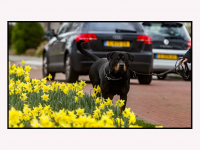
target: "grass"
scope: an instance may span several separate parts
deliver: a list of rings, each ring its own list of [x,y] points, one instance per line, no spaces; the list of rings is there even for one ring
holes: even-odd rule
[[[143,128],[155,128],[156,125],[154,124],[148,123],[143,120],[141,120],[137,119],[136,122],[136,124],[140,125],[138,126],[143,126]]]

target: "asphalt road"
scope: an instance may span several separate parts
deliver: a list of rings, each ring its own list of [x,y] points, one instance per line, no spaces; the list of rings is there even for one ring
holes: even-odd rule
[[[130,92],[129,90],[128,96],[127,107],[130,107],[132,111],[136,114],[137,117],[151,123],[164,125],[164,127],[177,128],[190,128],[191,126],[191,81],[184,81],[180,76],[172,74],[168,76],[165,80],[158,80],[154,77],[150,85],[140,85],[137,79],[131,79]],[[25,60],[25,64],[30,65],[32,68],[30,73],[30,77],[33,78],[42,79],[41,58],[34,60],[35,59],[30,59],[26,57],[22,57],[17,60],[9,56],[9,60],[14,63],[18,64],[21,59]],[[80,76],[78,80],[83,80],[87,81],[87,85],[84,90],[85,92],[89,94],[92,87],[88,76]],[[65,75],[61,73],[57,73],[55,79],[57,81],[61,82],[65,82]],[[116,95],[113,100],[114,104],[120,97]]]

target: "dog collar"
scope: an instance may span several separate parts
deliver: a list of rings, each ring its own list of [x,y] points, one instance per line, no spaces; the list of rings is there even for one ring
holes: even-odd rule
[[[117,78],[116,78],[110,75],[110,76],[107,75],[105,69],[106,71],[106,66],[104,69],[104,75],[107,80],[121,80],[122,78],[123,77]]]

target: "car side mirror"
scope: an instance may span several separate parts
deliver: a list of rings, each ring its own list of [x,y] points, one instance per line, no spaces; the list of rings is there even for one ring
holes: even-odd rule
[[[57,35],[54,29],[50,29],[45,32],[45,37],[48,41],[49,40],[55,36],[56,38],[57,36]]]

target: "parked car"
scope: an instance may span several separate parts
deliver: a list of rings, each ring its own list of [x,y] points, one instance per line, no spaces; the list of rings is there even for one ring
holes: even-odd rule
[[[60,72],[65,73],[67,82],[74,82],[78,79],[79,75],[88,75],[90,66],[92,65],[93,61],[89,59],[78,51],[76,47],[76,40],[81,39],[87,39],[90,41],[82,44],[83,48],[97,56],[101,58],[105,58],[107,53],[114,51],[126,51],[136,56],[133,62],[130,67],[134,71],[142,73],[152,73],[153,58],[152,47],[152,43],[151,39],[144,30],[142,24],[138,22],[64,22],[59,28],[52,38],[45,47],[43,54],[43,76],[46,77],[50,72],[54,79],[56,73]],[[140,84],[150,84],[152,77],[151,75],[139,75],[138,78]],[[52,29],[51,32],[55,33]]]
[[[153,44],[153,52],[154,56],[153,67],[153,72],[158,73],[160,73],[173,68],[175,65],[176,61],[178,57],[182,57],[191,46],[191,39],[189,34],[187,30],[183,24],[179,22],[143,22],[143,25],[148,34],[151,36]],[[191,65],[189,65],[190,69],[190,76],[189,80],[191,80]],[[158,79],[165,79],[166,75],[162,78],[158,77]],[[173,72],[170,73],[174,73],[174,70]]]

